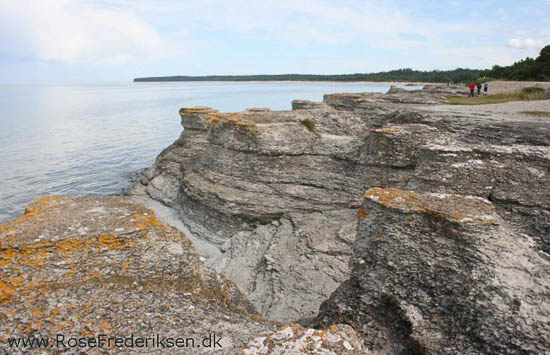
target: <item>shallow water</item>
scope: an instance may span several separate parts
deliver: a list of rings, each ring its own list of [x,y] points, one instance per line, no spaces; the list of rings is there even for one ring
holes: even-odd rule
[[[290,102],[294,99],[322,100],[322,94],[341,92],[386,92],[390,84],[377,83],[293,82],[181,82],[177,83],[132,83],[105,85],[0,85],[0,222],[18,217],[28,203],[45,194],[66,194],[78,196],[103,196],[117,194],[130,182],[133,172],[151,165],[159,152],[177,138],[182,130],[178,113],[179,108],[198,105],[211,107],[224,111],[239,111],[252,107],[268,107],[275,110],[290,109]]]

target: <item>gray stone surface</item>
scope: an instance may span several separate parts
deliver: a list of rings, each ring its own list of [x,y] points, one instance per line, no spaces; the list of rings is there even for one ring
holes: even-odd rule
[[[550,348],[550,280],[548,276],[550,261],[547,254],[537,249],[531,237],[516,232],[500,218],[491,202],[478,197],[459,195],[439,194],[375,188],[366,193],[361,220],[351,262],[353,275],[322,305],[317,325],[343,320],[362,331],[371,349],[393,353],[468,354],[547,354]]]
[[[21,218],[0,226],[0,352],[8,354],[48,353],[93,354],[136,353],[161,354],[267,354],[266,350],[285,354],[285,349],[297,354],[362,354],[363,342],[353,329],[345,325],[336,325],[324,330],[307,329],[294,324],[284,324],[264,319],[233,283],[202,263],[191,241],[177,229],[159,222],[152,210],[119,198],[77,198],[65,196],[45,196],[29,205]],[[25,348],[8,345],[10,339],[49,339],[50,348]],[[218,342],[203,342],[204,338],[212,339],[214,333]],[[63,336],[64,342],[58,343],[58,335]],[[103,344],[97,343],[102,334]]]
[[[295,101],[294,111],[249,110],[239,113],[223,113],[207,108],[183,108],[180,113],[185,130],[177,141],[160,154],[147,176],[141,182],[150,196],[177,209],[183,222],[195,236],[218,248],[223,256],[215,267],[238,285],[264,315],[280,320],[293,320],[315,316],[319,306],[345,279],[344,286],[350,283],[350,270],[347,266],[356,234],[356,226],[364,192],[374,187],[477,196],[491,202],[502,225],[506,225],[507,241],[513,236],[530,241],[533,253],[550,253],[550,119],[521,115],[515,111],[495,108],[450,106],[441,104],[443,96],[463,93],[464,87],[444,86],[428,86],[422,91],[381,94],[337,94],[325,95],[323,104]],[[303,123],[306,119],[314,122],[309,128]],[[537,107],[550,106],[546,103],[536,102]]]

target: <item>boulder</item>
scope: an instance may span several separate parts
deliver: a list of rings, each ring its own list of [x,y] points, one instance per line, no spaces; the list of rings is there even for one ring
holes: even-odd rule
[[[357,236],[351,261],[351,277],[337,289],[321,307],[316,325],[320,326],[343,320],[363,332],[370,349],[392,353],[413,354],[525,354],[546,353],[550,347],[550,281],[547,276],[550,260],[545,252],[537,251],[533,238],[517,232],[501,219],[491,202],[479,197],[447,194],[425,193],[388,188],[372,188],[365,194]]]

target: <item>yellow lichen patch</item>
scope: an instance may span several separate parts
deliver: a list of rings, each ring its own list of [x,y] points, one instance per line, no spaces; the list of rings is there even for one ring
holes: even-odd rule
[[[424,193],[388,188],[372,188],[365,193],[364,198],[378,203],[382,205],[400,210],[406,212],[415,212],[424,214],[434,218],[444,218],[453,222],[472,224],[499,224],[496,214],[494,206],[488,201],[477,197],[448,194]]]
[[[124,247],[123,246],[120,239],[115,236],[111,235],[101,235],[98,237],[98,241],[99,245],[107,247],[110,249],[121,249]]]
[[[0,224],[0,238],[5,236],[7,234],[12,233],[16,230],[15,229],[10,223],[6,223],[4,224]]]
[[[23,258],[22,263],[34,269],[38,269],[42,267],[46,259],[43,257],[35,257],[31,259],[24,259]]]
[[[6,303],[9,299],[11,299],[16,291],[16,288],[12,285],[3,281],[4,280],[0,280],[0,302]]]
[[[10,249],[2,250],[0,250],[0,266],[3,266],[9,264],[17,254],[17,252],[15,249],[11,248]]]
[[[388,188],[387,189],[381,188],[372,188],[365,193],[364,197],[370,199],[374,200],[384,205],[395,207],[399,205],[405,204],[411,207],[418,203],[417,193],[410,191],[406,191],[398,189]]]
[[[183,115],[188,115],[203,114],[211,112],[216,112],[216,110],[211,109],[211,108],[199,106],[194,106],[196,107],[182,108],[180,110],[180,115],[185,116]]]
[[[12,285],[17,288],[21,286],[25,283],[25,278],[21,276],[12,276],[14,277],[10,277],[9,281],[11,285]]]
[[[247,131],[255,133],[258,133],[259,131],[253,121],[247,119],[243,113],[232,113],[224,114],[217,112],[209,112],[206,116],[204,123],[205,126],[210,127],[214,127],[222,125],[236,128],[242,131]]]
[[[30,308],[29,306],[29,311],[33,318],[34,316],[35,320],[36,318],[40,318],[44,316],[44,313],[40,310],[37,308],[31,306]]]
[[[76,253],[93,249],[100,249],[121,250],[130,245],[132,241],[123,238],[105,234],[97,237],[97,241],[94,237],[88,237],[84,240],[69,238],[54,242],[44,241],[21,245],[19,248],[13,248],[0,250],[0,266],[14,268],[17,270],[23,270],[25,269],[17,269],[22,266],[27,266],[36,269],[44,267],[48,259],[57,255],[63,258],[69,258],[69,254]],[[76,274],[76,265],[72,265],[64,276],[71,278]],[[24,276],[19,276],[13,280],[13,284],[17,286],[24,283],[17,280],[24,280]],[[27,289],[31,285],[26,285]]]
[[[66,239],[56,242],[57,251],[62,253],[66,253],[73,252],[80,250],[84,247],[84,242],[80,240],[70,238],[72,239]]]
[[[125,270],[128,269],[129,265],[128,263],[124,263],[121,265],[121,269]]]
[[[162,225],[157,219],[153,213],[149,213],[145,214],[134,214],[129,218],[134,221],[134,226],[139,229],[156,228],[161,227]]]
[[[63,196],[42,196],[37,200],[28,205],[24,212],[22,216],[11,223],[14,225],[21,223],[29,219],[31,219],[42,213],[43,211],[47,210],[50,206],[65,197]]]

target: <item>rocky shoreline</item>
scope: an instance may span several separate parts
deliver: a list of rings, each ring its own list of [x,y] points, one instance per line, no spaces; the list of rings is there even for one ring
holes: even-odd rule
[[[294,349],[299,353],[367,353],[410,353],[513,354],[548,353],[550,342],[550,119],[522,115],[498,105],[467,107],[442,105],[442,97],[463,92],[463,87],[427,86],[421,91],[390,90],[387,94],[326,94],[322,103],[294,100],[291,111],[249,110],[238,113],[223,113],[204,107],[183,108],[180,112],[184,129],[178,140],[164,150],[129,192],[129,200],[153,208],[160,219],[137,228],[136,221],[154,214],[125,200],[56,198],[42,200],[19,220],[1,226],[2,256],[2,296],[6,306],[2,324],[19,324],[41,334],[46,332],[42,318],[37,319],[30,310],[41,304],[40,314],[51,317],[50,305],[74,299],[62,289],[55,289],[56,303],[47,299],[24,300],[26,290],[38,290],[65,276],[84,281],[69,289],[84,293],[75,299],[79,316],[92,297],[108,304],[109,295],[148,300],[146,305],[134,307],[169,323],[174,321],[163,308],[169,303],[178,309],[197,309],[190,321],[200,324],[197,331],[226,333],[228,353],[284,353]],[[107,281],[96,298],[93,281],[113,276],[136,277],[142,273],[148,285],[164,285],[162,290],[135,287],[134,281],[119,289]],[[22,253],[45,241],[49,242],[38,274],[20,262],[29,256]],[[175,285],[190,283],[190,276],[215,297],[186,297],[204,288],[180,289]],[[139,317],[127,320],[134,328],[149,331],[165,326],[154,322],[144,329]],[[80,269],[59,271],[59,252]],[[86,248],[66,251],[58,243],[75,239]],[[141,256],[134,267],[121,267],[129,256]],[[97,244],[102,234],[111,236],[109,247]],[[177,323],[169,329],[188,329],[189,324]],[[49,280],[45,286],[36,285],[29,279]],[[85,328],[95,334],[100,330],[94,324]],[[6,334],[15,336],[20,329],[15,327]],[[547,100],[536,104],[550,110]],[[123,326],[115,318],[113,329]],[[26,312],[26,319],[13,318]],[[82,332],[82,321],[74,332]],[[181,270],[195,270],[194,276]]]
[[[159,222],[151,210],[120,198],[77,198],[62,196],[51,196],[42,198],[29,205],[21,218],[0,226],[0,324],[2,328],[0,349],[9,354],[32,352],[100,354],[126,352],[166,353],[259,354],[292,352],[301,349],[317,349],[334,354],[353,354],[363,351],[362,342],[350,325],[335,325],[323,331],[264,319],[233,283],[202,263],[191,241],[176,229]],[[22,341],[48,341],[48,346],[23,347]]]
[[[389,188],[431,193],[455,194],[482,198],[495,209],[502,229],[520,239],[529,238],[533,255],[543,255],[539,267],[547,270],[546,257],[549,251],[550,201],[550,182],[548,178],[550,163],[550,122],[501,110],[441,105],[442,97],[462,93],[463,88],[450,86],[427,86],[424,90],[412,92],[396,89],[385,94],[328,94],[321,103],[295,100],[291,111],[248,110],[244,112],[224,114],[210,108],[185,108],[180,111],[184,131],[178,140],[160,154],[154,166],[146,172],[139,185],[151,197],[175,208],[186,225],[197,237],[218,247],[221,252],[213,266],[237,285],[266,317],[283,321],[298,321],[308,325],[308,320],[317,317],[317,324],[325,324],[318,319],[339,319],[335,304],[330,304],[334,317],[317,313],[322,302],[337,295],[343,284],[354,278],[353,260],[357,257],[357,237],[362,234],[358,223],[364,192],[372,188]],[[550,315],[545,311],[548,286],[541,278],[544,273],[538,272],[536,282],[545,284],[524,307],[540,306],[541,321]],[[539,346],[548,346],[548,327],[542,322],[538,326],[544,335]],[[448,330],[438,330],[442,338],[457,335]],[[437,347],[424,345],[418,345],[437,353]],[[479,344],[459,349],[473,351]],[[380,351],[383,342],[372,341]],[[389,268],[385,272],[391,274],[396,270]]]

